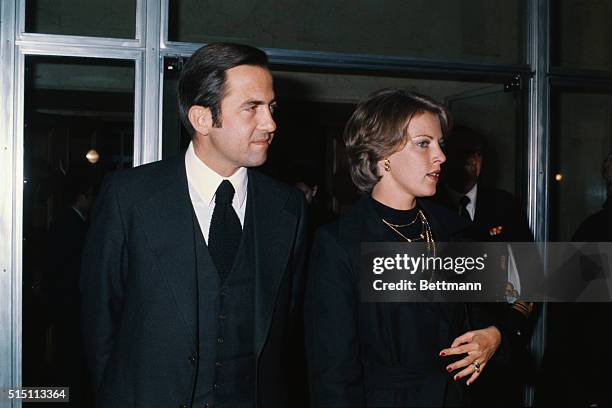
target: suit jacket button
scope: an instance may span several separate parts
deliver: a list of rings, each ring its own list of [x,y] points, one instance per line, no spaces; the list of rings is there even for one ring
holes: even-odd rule
[[[196,360],[197,359],[193,356],[189,356],[188,359],[189,363],[194,364],[195,364]]]
[[[226,319],[226,315],[222,313],[218,315],[218,318],[222,320]]]
[[[224,338],[222,337],[218,337],[217,339],[218,343],[222,344],[224,342]]]
[[[218,361],[216,362],[215,363],[216,367],[222,367],[223,365],[223,363],[219,361]]]

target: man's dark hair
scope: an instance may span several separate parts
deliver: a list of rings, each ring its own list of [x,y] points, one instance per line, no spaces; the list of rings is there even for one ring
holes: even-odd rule
[[[195,131],[188,119],[188,113],[191,106],[197,105],[209,108],[212,116],[213,126],[221,127],[221,101],[225,95],[226,70],[241,65],[248,65],[257,66],[268,69],[268,59],[264,52],[256,48],[246,45],[230,43],[212,43],[197,50],[189,59],[182,69],[178,85],[178,97],[180,118],[184,126],[193,138]]]
[[[447,156],[449,166],[454,166],[463,167],[464,161],[474,154],[484,155],[485,146],[484,137],[476,130],[460,124],[456,124],[453,128],[451,133],[446,141],[445,153]]]

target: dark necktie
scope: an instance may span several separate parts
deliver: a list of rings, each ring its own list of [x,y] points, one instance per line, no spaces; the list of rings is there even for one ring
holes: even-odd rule
[[[215,195],[215,206],[211,221],[209,233],[209,241],[208,245],[211,256],[216,267],[222,284],[230,272],[232,268],[234,260],[237,254],[242,232],[240,221],[232,206],[232,202],[235,191],[232,185],[228,180],[224,180],[219,186]]]
[[[459,206],[460,204],[459,210],[459,214],[467,221],[471,223],[473,221],[472,220],[468,211],[467,206],[470,202],[470,198],[466,196],[462,196],[459,201]]]

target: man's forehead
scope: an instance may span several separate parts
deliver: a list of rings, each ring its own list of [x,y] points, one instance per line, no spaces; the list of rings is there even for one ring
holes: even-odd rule
[[[260,88],[264,89],[272,86],[272,76],[269,70],[263,67],[250,65],[241,65],[228,69],[225,76],[226,84],[226,88],[254,88],[252,89]]]

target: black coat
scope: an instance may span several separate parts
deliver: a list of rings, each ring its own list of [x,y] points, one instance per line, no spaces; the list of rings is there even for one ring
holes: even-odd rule
[[[174,158],[113,174],[105,182],[95,209],[84,253],[81,282],[84,334],[89,363],[92,368],[98,403],[100,407],[174,407],[191,404],[196,374],[193,362],[198,360],[196,305],[197,294],[193,211],[189,195],[183,154]],[[288,406],[288,367],[293,350],[288,350],[293,322],[299,321],[303,276],[301,269],[306,236],[305,205],[302,193],[249,169],[247,206],[252,206],[255,241],[255,314],[254,352],[256,356],[256,385],[257,407]]]
[[[449,361],[438,357],[439,350],[450,346],[453,340],[468,329],[466,305],[460,303],[428,304],[406,303],[361,303],[358,291],[360,250],[361,242],[384,241],[387,232],[368,197],[364,197],[341,220],[318,229],[311,255],[305,303],[305,325],[312,407],[377,407],[440,406],[449,401],[462,403],[465,393],[464,385],[452,381],[452,376],[444,370]],[[432,202],[419,200],[418,204],[427,215],[436,240],[444,242],[456,240],[466,226],[465,221],[446,209]],[[485,315],[475,311],[470,317],[474,328],[487,327],[490,322]]]

